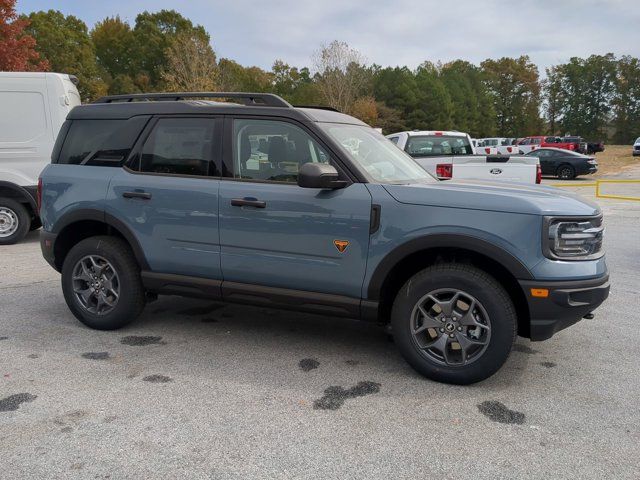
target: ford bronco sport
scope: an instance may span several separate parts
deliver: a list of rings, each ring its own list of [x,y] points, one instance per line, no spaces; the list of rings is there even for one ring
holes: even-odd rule
[[[93,329],[117,329],[133,321],[157,294],[185,295],[364,319],[389,324],[400,353],[419,373],[438,381],[465,384],[488,378],[505,363],[517,335],[541,341],[588,315],[606,299],[610,288],[603,249],[602,213],[597,206],[569,193],[546,187],[478,181],[438,181],[374,129],[352,117],[323,108],[295,108],[277,96],[267,94],[199,93],[114,96],[72,109],[61,130],[51,158],[39,181],[39,210],[43,225],[41,246],[44,257],[61,275],[62,289],[69,308],[79,320]]]

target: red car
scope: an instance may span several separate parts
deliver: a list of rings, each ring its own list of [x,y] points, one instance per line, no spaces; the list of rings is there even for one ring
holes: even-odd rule
[[[572,151],[580,151],[580,145],[579,141],[575,142],[566,142],[561,137],[549,136],[531,136],[523,139],[518,142],[518,145],[535,145],[539,148],[547,147],[564,149]]]

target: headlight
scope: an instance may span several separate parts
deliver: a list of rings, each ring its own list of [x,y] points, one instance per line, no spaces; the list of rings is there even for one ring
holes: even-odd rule
[[[598,258],[604,255],[602,248],[604,229],[602,225],[602,216],[596,217],[577,217],[573,218],[563,217],[545,217],[543,231],[543,248],[545,255],[549,258],[559,260],[589,260]]]

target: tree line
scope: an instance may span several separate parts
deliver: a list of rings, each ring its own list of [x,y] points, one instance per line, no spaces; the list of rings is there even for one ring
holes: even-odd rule
[[[388,132],[411,129],[454,129],[468,132],[475,137],[501,136],[516,137],[539,134],[562,135],[579,135],[592,140],[611,140],[627,144],[640,135],[640,59],[629,56],[592,55],[587,58],[571,58],[568,62],[547,68],[542,78],[538,67],[525,55],[515,58],[488,59],[476,65],[461,59],[445,63],[426,61],[415,69],[369,64],[359,52],[345,43],[336,41],[320,47],[310,60],[309,66],[300,68],[276,59],[270,70],[240,64],[232,59],[216,57],[208,31],[173,10],[139,13],[132,25],[117,16],[105,18],[90,29],[80,18],[53,10],[33,12],[19,17],[14,10],[15,0],[0,0],[0,70],[48,70],[73,74],[78,77],[81,96],[86,102],[107,94],[165,91],[244,91],[277,93],[295,105],[327,105],[357,117]]]

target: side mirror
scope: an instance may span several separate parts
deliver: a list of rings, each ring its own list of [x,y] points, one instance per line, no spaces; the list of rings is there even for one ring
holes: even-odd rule
[[[299,169],[297,183],[299,187],[308,188],[331,189],[344,188],[348,182],[339,180],[339,174],[333,165],[322,163],[310,163],[312,162],[303,164]]]

